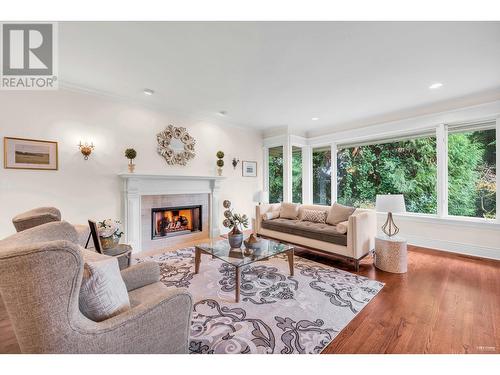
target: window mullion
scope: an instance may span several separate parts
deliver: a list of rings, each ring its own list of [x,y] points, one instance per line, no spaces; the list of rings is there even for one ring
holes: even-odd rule
[[[446,217],[448,214],[448,130],[446,124],[440,124],[436,130],[436,138],[437,170],[437,213],[439,217]]]
[[[337,194],[338,196],[337,189],[337,147],[336,143],[332,143],[331,146],[331,156],[332,160],[331,177],[331,200],[332,204],[337,201]]]
[[[262,175],[264,179],[263,182],[263,191],[270,193],[269,192],[269,186],[270,188],[269,179],[269,147],[263,147],[263,171]]]
[[[302,200],[303,204],[312,204],[312,147],[308,145],[303,147],[303,159],[302,163],[303,171],[303,198]]]

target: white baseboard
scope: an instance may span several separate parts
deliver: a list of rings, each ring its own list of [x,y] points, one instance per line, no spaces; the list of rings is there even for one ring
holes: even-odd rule
[[[455,253],[474,256],[491,259],[500,260],[500,248],[480,246],[450,241],[435,239],[424,238],[419,236],[405,235],[409,244],[422,247]]]

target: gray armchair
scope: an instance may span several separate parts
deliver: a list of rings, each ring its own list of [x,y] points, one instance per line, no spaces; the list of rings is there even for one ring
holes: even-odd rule
[[[0,291],[21,349],[23,353],[187,353],[192,306],[192,299],[189,293],[183,290],[168,288],[160,282],[159,266],[151,261],[132,266],[121,273],[127,287],[131,304],[130,310],[99,323],[89,320],[79,310],[79,293],[83,271],[82,248],[76,245],[78,235],[71,224],[59,221],[47,223],[15,234],[0,241]]]
[[[38,207],[16,215],[12,220],[12,222],[17,232],[20,232],[50,222],[61,221],[61,213],[59,209],[55,207]],[[78,235],[77,243],[85,248],[90,234],[90,230],[87,225],[77,224],[74,227]]]

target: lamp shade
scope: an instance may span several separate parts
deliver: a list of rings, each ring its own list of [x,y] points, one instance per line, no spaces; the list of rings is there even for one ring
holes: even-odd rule
[[[376,211],[378,212],[397,213],[406,212],[404,197],[402,194],[390,194],[386,195],[376,195]]]
[[[266,191],[260,191],[258,196],[259,198],[259,202],[262,203],[268,203],[269,197],[269,193]]]

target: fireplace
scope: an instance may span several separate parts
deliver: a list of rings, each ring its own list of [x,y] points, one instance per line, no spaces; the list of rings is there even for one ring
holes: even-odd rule
[[[196,205],[194,206],[181,206],[175,207],[153,208],[151,210],[152,215],[151,226],[151,238],[152,240],[198,232],[202,231],[202,205]]]

